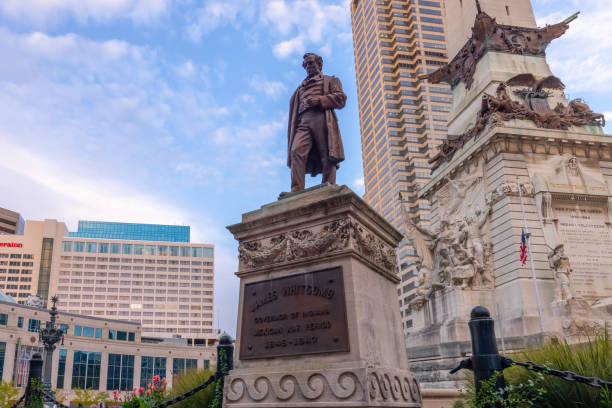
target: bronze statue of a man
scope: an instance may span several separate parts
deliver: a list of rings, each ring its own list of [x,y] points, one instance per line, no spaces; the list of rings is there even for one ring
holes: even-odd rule
[[[305,177],[306,171],[313,176],[323,173],[322,182],[327,182],[335,184],[336,170],[344,159],[343,146],[336,116],[334,109],[342,109],[347,101],[339,78],[322,74],[323,59],[316,54],[308,53],[303,56],[303,66],[307,72],[307,77],[297,89],[291,98],[290,105],[288,133],[288,165],[291,169],[291,191],[303,190],[305,186]]]

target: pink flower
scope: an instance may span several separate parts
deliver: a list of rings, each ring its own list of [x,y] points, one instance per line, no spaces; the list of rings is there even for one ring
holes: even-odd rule
[[[151,382],[150,384],[149,382],[147,385],[147,389],[148,387],[150,389],[152,386]]]
[[[143,387],[140,387],[138,391],[140,395],[141,394],[145,391],[144,390]]]
[[[160,377],[158,375],[154,375],[156,376],[153,376],[153,381],[154,381],[156,382],[160,380]]]
[[[162,379],[164,384],[167,384],[167,382],[166,378],[164,378]]]

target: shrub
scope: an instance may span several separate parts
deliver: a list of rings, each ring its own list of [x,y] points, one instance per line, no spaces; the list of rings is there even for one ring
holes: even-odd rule
[[[0,384],[0,408],[10,408],[18,399],[19,393],[19,389],[15,387],[13,381],[7,382],[2,381]]]
[[[174,381],[171,394],[168,399],[171,399],[188,391],[202,384],[209,379],[209,377],[215,373],[205,370],[190,370],[181,375]],[[215,386],[212,384],[183,401],[182,401],[173,406],[179,408],[197,408],[208,407],[214,397]]]
[[[570,371],[583,376],[600,378],[608,381],[612,380],[612,343],[607,329],[585,343],[572,345],[563,340],[554,339],[541,348],[524,351],[513,357],[515,360],[532,361],[545,366],[559,370]],[[544,408],[607,407],[612,407],[612,399],[609,391],[591,387],[580,383],[571,383],[550,375],[544,375],[542,386],[546,393],[546,397],[540,406]],[[504,373],[507,382],[511,384],[523,383],[530,379],[534,379],[536,374],[521,367],[515,367]]]
[[[515,400],[514,405],[503,405],[510,407],[536,406],[540,408],[574,408],[578,407],[595,408],[599,407],[612,408],[612,390],[595,388],[587,385],[575,382],[568,382],[552,375],[535,373],[519,366],[513,366],[503,372],[507,386],[506,393],[519,392],[522,396],[537,400],[537,406],[528,402]],[[557,370],[568,371],[587,377],[597,377],[607,381],[612,381],[612,347],[610,335],[607,329],[584,343],[569,345],[566,340],[553,339],[542,347],[523,351],[511,356],[515,361],[531,361]],[[470,407],[480,407],[474,391],[473,377],[471,373],[464,378],[467,390],[467,402]],[[491,392],[490,384],[483,384],[483,395],[485,399],[496,398]]]
[[[97,405],[102,402],[106,402],[110,399],[108,393],[104,392],[99,393],[90,389],[73,389],[76,396],[71,402],[72,405],[75,406],[81,405],[87,407],[93,405]]]

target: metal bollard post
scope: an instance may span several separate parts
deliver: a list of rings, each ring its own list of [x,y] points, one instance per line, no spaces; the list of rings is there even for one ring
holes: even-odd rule
[[[477,392],[481,387],[481,381],[489,380],[497,371],[501,371],[506,368],[503,357],[499,355],[494,330],[494,320],[490,317],[490,313],[485,307],[477,306],[471,311],[471,319],[469,323],[469,327],[472,340],[472,369],[474,373],[474,378]],[[505,387],[505,380],[501,373],[497,379],[495,386],[496,390],[503,390]]]
[[[233,358],[234,346],[232,343],[232,337],[225,333],[219,338],[219,342],[217,348],[217,359],[218,357],[217,366],[217,373],[223,376],[227,375],[229,371],[233,370]],[[222,372],[221,355],[221,350],[225,350],[225,353],[227,357],[227,366],[228,364],[227,372]]]
[[[469,326],[472,343],[472,357],[462,361],[459,366],[449,372],[453,374],[462,369],[468,369],[473,370],[476,390],[478,392],[481,388],[481,382],[488,380],[497,372],[500,372],[495,384],[495,389],[502,392],[505,387],[505,381],[501,372],[511,365],[511,360],[499,355],[497,347],[494,329],[494,320],[490,317],[490,313],[485,307],[477,306],[471,310],[471,318],[468,324]]]
[[[40,353],[34,353],[31,358],[30,363],[28,379],[25,392],[25,406],[29,406],[28,405],[33,397],[32,381],[33,379],[37,380],[40,384],[42,383],[43,363],[42,357]]]

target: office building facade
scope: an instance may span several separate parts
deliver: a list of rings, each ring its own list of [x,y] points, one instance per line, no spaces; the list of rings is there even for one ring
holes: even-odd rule
[[[0,207],[0,235],[7,234],[23,234],[25,224],[24,220],[19,213],[6,209]]]
[[[447,131],[446,125],[452,101],[450,88],[446,85],[430,85],[420,76],[434,71],[448,61],[447,45],[445,31],[445,16],[442,1],[410,0],[353,0],[351,8],[362,145],[365,192],[364,199],[400,231],[405,232],[403,212],[415,220],[429,220],[429,203],[418,199],[418,190],[430,177],[429,159],[434,156],[439,145],[446,139]],[[404,329],[408,334],[413,325],[410,303],[414,297],[417,274],[417,255],[409,241],[403,239],[398,250],[401,282],[397,287]]]
[[[213,336],[214,306],[214,246],[184,242],[97,238],[96,233],[104,237],[109,231],[87,232],[89,239],[70,235],[64,223],[53,220],[40,221],[27,221],[24,236],[3,235],[0,245],[0,288],[22,304],[31,295],[39,294],[44,301],[56,294],[60,299],[59,308],[67,312],[97,317],[132,321],[141,323],[143,335],[157,337],[181,337],[202,341]],[[161,239],[167,233],[176,235],[172,228],[161,228],[156,232],[142,224],[140,229]],[[118,233],[129,237],[134,224],[129,224],[124,232],[112,226]]]
[[[52,359],[52,387],[59,389],[70,399],[74,396],[71,390],[75,388],[99,391],[131,390],[135,387],[146,387],[154,375],[166,378],[170,387],[178,376],[190,369],[212,369],[216,362],[216,346],[214,338],[199,344],[183,339],[157,339],[144,336],[139,323],[74,314],[60,310],[56,323],[65,333],[64,343],[58,344]],[[29,370],[29,360],[34,352],[43,353],[42,345],[38,341],[38,331],[50,318],[48,310],[19,304],[3,299],[0,295],[0,381],[12,382],[19,387],[26,387]]]

